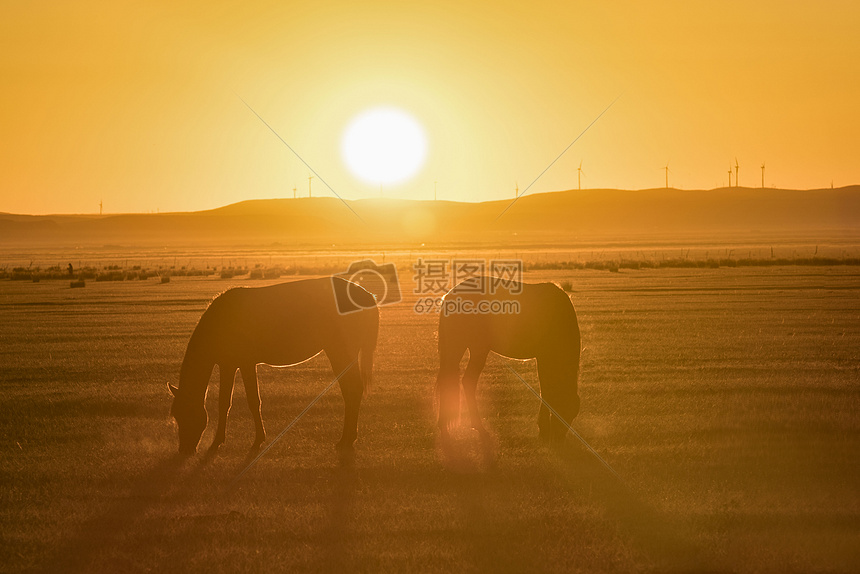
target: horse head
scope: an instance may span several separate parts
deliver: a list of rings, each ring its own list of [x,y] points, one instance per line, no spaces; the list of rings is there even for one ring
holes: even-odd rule
[[[193,455],[196,450],[208,422],[208,416],[204,404],[192,405],[188,400],[183,400],[179,394],[179,389],[168,383],[168,388],[174,398],[171,409],[171,414],[177,422],[179,438],[179,453],[186,455]]]
[[[580,410],[580,398],[578,392],[578,370],[564,369],[562,374],[556,378],[548,378],[541,381],[542,391],[542,397],[545,397],[550,406],[555,413],[551,416],[545,417],[539,417],[540,437],[555,443],[561,443],[568,431],[570,426]]]

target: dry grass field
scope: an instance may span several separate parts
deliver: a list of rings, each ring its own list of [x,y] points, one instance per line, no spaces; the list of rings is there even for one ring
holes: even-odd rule
[[[166,382],[176,383],[185,345],[208,300],[231,285],[251,284],[245,279],[175,277],[166,285],[155,281],[87,283],[84,289],[70,289],[68,281],[0,282],[0,571],[205,572],[318,572],[857,571],[860,562],[860,269],[847,266],[692,269],[529,271],[526,281],[570,281],[582,331],[581,413],[573,425],[618,473],[620,483],[571,435],[558,451],[542,447],[537,440],[537,401],[507,369],[509,364],[532,385],[538,384],[535,364],[491,357],[479,385],[479,399],[495,444],[490,459],[482,454],[475,433],[461,428],[454,453],[440,450],[434,424],[435,314],[415,315],[408,287],[406,301],[383,309],[373,391],[363,404],[354,461],[341,464],[333,451],[342,424],[342,398],[333,389],[236,483],[232,481],[247,463],[254,432],[241,385],[237,386],[225,444],[214,458],[179,459]],[[334,377],[324,355],[294,368],[259,367],[264,419],[272,440]],[[214,374],[207,405],[212,419],[218,400]],[[212,441],[214,423],[210,420],[201,451]]]

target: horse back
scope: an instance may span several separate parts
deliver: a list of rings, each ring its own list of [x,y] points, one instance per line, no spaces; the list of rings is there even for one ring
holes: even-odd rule
[[[446,313],[445,301],[440,318],[439,333],[440,345],[449,344],[442,339],[456,341],[456,345],[473,349],[486,349],[511,357],[525,359],[550,354],[568,356],[574,352],[579,359],[580,335],[575,310],[567,294],[553,283],[529,284],[514,284],[509,287],[499,286],[492,292],[487,288],[476,290],[474,283],[464,282],[453,288],[445,297],[450,313]],[[462,308],[462,304],[455,304],[456,300],[465,301],[474,307],[481,302],[494,303],[496,312],[475,313],[456,312]],[[490,283],[486,280],[485,287]]]
[[[202,317],[195,332],[217,356],[216,362],[291,364],[303,361],[328,348],[358,349],[365,332],[378,326],[378,311],[371,295],[362,289],[358,303],[366,306],[360,310],[345,314],[339,313],[334,297],[331,277],[303,280],[261,287],[241,287],[228,290],[214,299]]]

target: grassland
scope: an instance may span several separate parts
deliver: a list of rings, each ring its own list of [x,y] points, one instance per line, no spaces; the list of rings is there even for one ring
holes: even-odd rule
[[[570,282],[583,334],[582,411],[574,426],[622,477],[618,483],[572,436],[558,453],[538,446],[535,399],[506,368],[510,364],[533,386],[538,382],[534,365],[491,356],[479,386],[479,399],[495,441],[492,464],[480,456],[476,436],[463,428],[455,455],[440,451],[434,427],[435,315],[415,315],[408,287],[405,302],[383,309],[373,392],[363,404],[355,462],[341,465],[334,452],[343,412],[339,394],[330,392],[234,486],[232,480],[245,466],[254,431],[238,384],[225,445],[214,459],[177,460],[166,382],[175,382],[186,342],[207,301],[231,284],[252,284],[247,278],[177,277],[165,285],[156,281],[88,282],[85,289],[70,289],[66,281],[0,281],[0,571],[240,571],[477,572],[506,571],[857,571],[860,565],[860,274],[855,266],[658,269],[549,269],[529,271],[525,279]],[[290,369],[260,368],[264,416],[272,438],[332,379],[324,356]],[[216,412],[217,385],[208,398],[209,414]],[[212,441],[212,424],[202,442]]]

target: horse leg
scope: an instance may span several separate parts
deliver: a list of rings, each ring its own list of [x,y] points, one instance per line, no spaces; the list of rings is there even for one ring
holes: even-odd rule
[[[539,433],[539,438],[542,442],[547,443],[550,441],[550,426],[551,416],[549,410],[545,404],[541,402],[538,419]]]
[[[460,378],[459,363],[466,349],[465,347],[449,348],[440,341],[440,367],[437,379],[436,389],[439,401],[439,411],[438,426],[443,439],[448,438],[449,427],[459,416],[460,397],[459,396]]]
[[[219,406],[219,414],[218,425],[212,447],[216,448],[225,442],[226,438],[226,423],[229,411],[231,407],[236,367],[227,367],[219,365],[220,377]]]
[[[256,434],[254,447],[258,447],[265,441],[266,435],[262,419],[261,408],[261,402],[256,371],[256,365],[247,365],[241,368],[242,377],[244,384],[248,405],[255,424]]]
[[[477,382],[485,365],[489,350],[483,349],[480,350],[470,349],[470,359],[463,377],[462,382],[466,400],[470,414],[472,425],[483,436],[488,434],[484,428],[481,421],[481,417],[478,409],[476,395]]]
[[[357,437],[357,425],[360,406],[364,391],[364,386],[361,378],[357,355],[348,358],[340,353],[326,351],[335,374],[340,374],[339,383],[344,401],[344,421],[342,437],[335,447],[341,451],[351,450]]]
[[[576,374],[562,361],[545,357],[538,357],[538,369],[542,402],[538,418],[541,440],[553,443],[561,443],[568,431],[568,427],[579,412],[579,397],[577,393]],[[550,411],[547,404],[559,415],[558,417]]]

